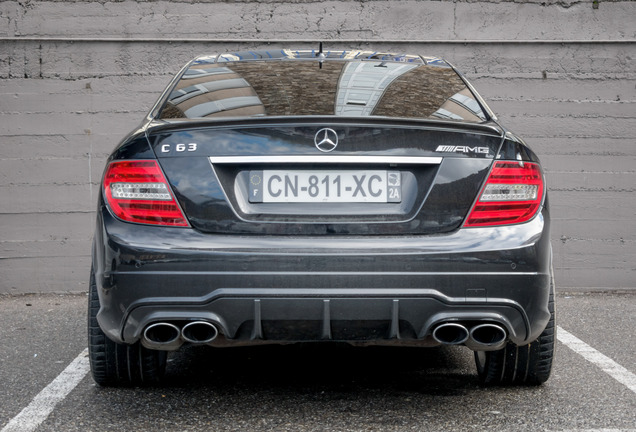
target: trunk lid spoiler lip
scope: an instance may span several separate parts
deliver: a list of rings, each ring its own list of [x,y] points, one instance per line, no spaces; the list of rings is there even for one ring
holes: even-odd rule
[[[203,119],[176,121],[152,120],[146,123],[145,128],[146,136],[168,131],[177,131],[209,128],[222,129],[260,127],[267,126],[308,126],[312,125],[321,126],[328,125],[332,126],[389,127],[430,130],[437,130],[462,133],[460,132],[503,138],[506,131],[496,122],[492,121],[485,123],[473,123],[420,119],[407,119],[383,117],[364,118],[356,117],[328,116],[271,116],[269,117],[247,118],[225,118],[221,120],[213,120]]]

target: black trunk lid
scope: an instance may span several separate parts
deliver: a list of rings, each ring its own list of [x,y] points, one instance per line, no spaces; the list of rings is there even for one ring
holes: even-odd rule
[[[307,119],[300,121],[267,118],[267,122],[251,121],[203,124],[186,122],[149,128],[148,137],[177,198],[193,228],[203,232],[233,234],[302,235],[346,234],[363,235],[431,234],[453,231],[461,225],[478,193],[501,143],[501,132],[497,126],[439,122],[348,122],[343,120]]]

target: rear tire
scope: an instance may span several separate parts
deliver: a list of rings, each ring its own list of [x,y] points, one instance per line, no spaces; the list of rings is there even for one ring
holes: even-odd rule
[[[475,360],[480,383],[484,385],[539,385],[547,381],[550,375],[555,351],[555,338],[556,334],[555,325],[554,290],[554,284],[552,279],[548,306],[550,314],[550,319],[546,327],[537,340],[525,346],[519,346],[509,343],[501,350],[493,351],[475,351]]]
[[[93,378],[96,383],[103,386],[131,386],[155,384],[159,381],[165,372],[167,352],[146,349],[138,342],[131,345],[115,343],[107,337],[99,326],[96,317],[100,307],[93,268],[91,269],[88,308],[88,347],[90,367]]]

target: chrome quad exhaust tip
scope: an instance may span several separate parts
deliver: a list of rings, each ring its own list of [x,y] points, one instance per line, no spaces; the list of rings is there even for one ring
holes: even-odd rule
[[[215,325],[206,321],[196,321],[186,324],[181,331],[181,336],[184,341],[195,344],[206,344],[211,342],[217,337],[219,332]]]
[[[466,344],[467,347],[475,351],[491,351],[498,350],[504,347],[506,343],[507,333],[503,327],[497,324],[485,323],[486,324],[481,324],[474,327],[470,330],[469,338]]]
[[[176,325],[165,322],[160,322],[149,325],[144,331],[141,341],[143,346],[149,349],[168,351],[173,351],[178,349],[183,343],[181,339],[181,330]]]
[[[464,325],[457,323],[442,323],[433,330],[432,336],[439,343],[447,345],[457,345],[465,343],[469,337],[469,331]]]

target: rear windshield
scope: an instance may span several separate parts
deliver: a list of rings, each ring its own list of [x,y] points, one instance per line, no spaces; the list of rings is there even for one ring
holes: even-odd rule
[[[316,61],[255,61],[212,63],[195,63],[188,68],[172,90],[159,115],[161,119],[185,119],[227,117],[281,116],[375,116],[405,118],[430,118],[474,122],[486,121],[486,117],[473,95],[453,69],[443,62],[431,64],[384,61],[326,61],[321,65]]]

